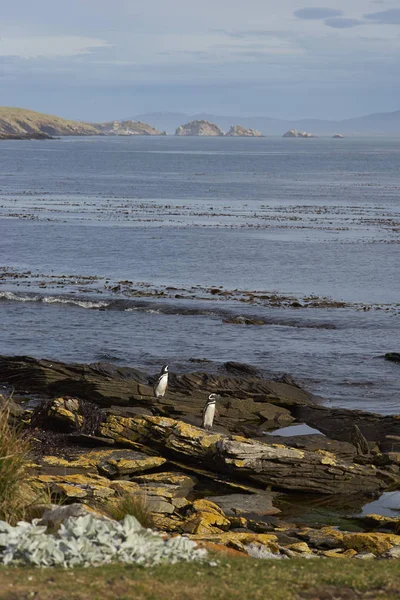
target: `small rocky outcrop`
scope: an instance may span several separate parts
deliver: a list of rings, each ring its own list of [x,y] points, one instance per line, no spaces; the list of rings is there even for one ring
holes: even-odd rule
[[[44,132],[38,132],[22,134],[8,134],[0,132],[0,140],[40,140],[57,139]]]
[[[166,135],[165,131],[162,133],[155,128],[148,124],[138,121],[126,120],[128,121],[114,121],[102,124],[96,125],[101,133],[104,135],[133,136]]]
[[[335,139],[342,139],[345,137],[341,134],[336,134],[332,136],[334,140]]]
[[[400,353],[398,352],[392,352],[390,353],[386,353],[384,357],[385,359],[385,360],[397,363],[400,363]]]
[[[247,129],[240,125],[233,125],[230,129],[226,134],[227,137],[265,137],[260,132],[256,130],[251,128]]]
[[[223,130],[217,125],[208,121],[204,120],[195,120],[184,125],[180,126],[176,129],[175,136],[211,136],[218,137],[224,136]]]
[[[284,134],[283,137],[288,138],[312,138],[316,137],[312,134],[307,132],[300,132],[296,129],[291,129]]]

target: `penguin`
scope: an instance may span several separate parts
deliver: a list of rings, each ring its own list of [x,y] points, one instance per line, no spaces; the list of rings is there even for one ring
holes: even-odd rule
[[[160,375],[154,385],[153,389],[155,398],[160,398],[164,397],[168,384],[168,365],[164,365],[161,370]]]
[[[208,398],[203,409],[203,420],[202,425],[204,429],[211,429],[213,424],[214,417],[216,410],[216,400],[220,398],[219,394],[211,393]]]

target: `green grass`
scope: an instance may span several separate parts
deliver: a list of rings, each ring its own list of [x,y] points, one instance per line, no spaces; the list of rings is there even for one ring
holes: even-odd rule
[[[110,566],[86,569],[65,570],[55,569],[24,569],[0,568],[0,600],[22,600],[30,598],[37,600],[159,600],[275,600],[357,600],[361,599],[378,600],[392,600],[400,598],[400,564],[396,561],[373,561],[365,562],[352,559],[331,559],[266,561],[237,557],[220,559],[216,568],[206,564],[181,564],[147,569],[130,566]]]

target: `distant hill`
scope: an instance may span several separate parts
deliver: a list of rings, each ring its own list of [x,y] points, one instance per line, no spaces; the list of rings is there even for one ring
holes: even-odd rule
[[[315,135],[332,135],[341,133],[347,135],[391,135],[396,136],[400,135],[400,110],[389,113],[380,113],[338,121],[314,119],[295,119],[289,120],[277,119],[261,116],[248,117],[216,115],[205,113],[191,115],[182,113],[156,112],[138,115],[133,119],[151,122],[158,130],[165,130],[169,133],[173,133],[180,125],[192,121],[205,120],[216,124],[224,130],[228,130],[233,125],[238,122],[245,127],[258,130],[265,135],[277,135],[282,136],[286,130],[296,129],[300,131],[308,131]]]
[[[99,131],[92,125],[63,119],[59,117],[40,113],[26,109],[7,107],[0,107],[0,132],[1,136],[12,135],[39,134],[58,135],[96,135]]]
[[[76,121],[68,120],[55,116],[41,113],[26,109],[7,107],[0,107],[0,139],[8,138],[13,139],[31,139],[29,138],[43,139],[47,136],[77,136],[100,135],[162,135],[159,131],[146,123],[129,121],[114,121],[109,123],[99,124],[92,124]]]

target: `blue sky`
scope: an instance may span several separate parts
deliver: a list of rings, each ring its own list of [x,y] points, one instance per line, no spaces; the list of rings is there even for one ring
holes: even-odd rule
[[[261,115],[285,118],[317,117],[338,119],[370,113],[400,109],[400,0],[277,0],[62,0],[14,0],[3,4],[0,27],[0,104],[26,107],[67,117],[94,121],[125,118],[144,112],[167,111],[191,113],[202,112],[242,116]]]

